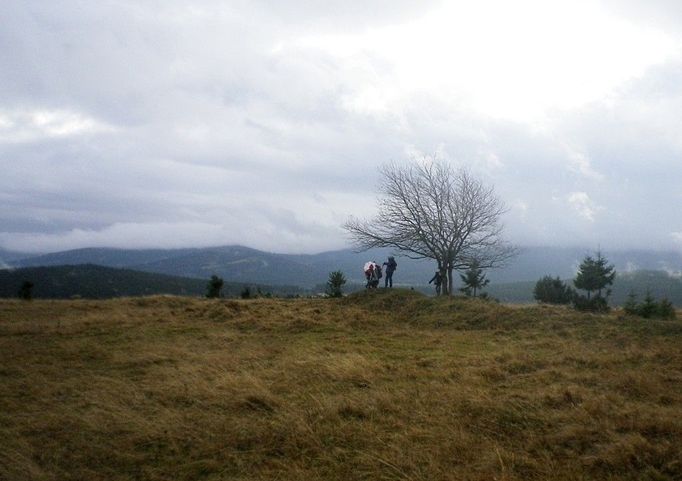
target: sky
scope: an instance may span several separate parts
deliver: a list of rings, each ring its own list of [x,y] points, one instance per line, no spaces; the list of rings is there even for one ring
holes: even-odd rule
[[[675,0],[507,0],[454,1],[396,0],[292,1],[68,0],[2,0],[0,10],[0,248],[28,252],[49,252],[83,247],[166,248],[239,244],[280,253],[311,253],[346,247],[350,241],[341,226],[350,216],[369,218],[376,214],[380,165],[434,158],[467,169],[493,188],[508,208],[503,220],[507,239],[519,245],[583,246],[611,250],[636,248],[682,250],[682,3]]]

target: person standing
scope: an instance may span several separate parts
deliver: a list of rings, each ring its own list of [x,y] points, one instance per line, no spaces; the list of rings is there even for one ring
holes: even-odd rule
[[[365,264],[364,269],[365,276],[367,281],[366,286],[367,289],[374,288],[378,288],[379,280],[382,276],[381,267],[373,261],[370,261]]]
[[[385,274],[386,272],[385,281],[385,288],[391,287],[391,289],[393,285],[392,278],[394,272],[397,268],[397,264],[393,256],[389,256],[388,261],[383,263],[383,265],[386,266]]]
[[[442,277],[440,272],[436,271],[434,276],[433,277],[429,282],[429,284],[434,283],[436,291],[436,296],[440,295],[441,291]]]
[[[371,288],[372,282],[373,279],[375,275],[374,270],[374,263],[375,262],[371,261],[365,264],[364,268],[364,272],[366,279],[366,286],[365,286],[367,289]]]

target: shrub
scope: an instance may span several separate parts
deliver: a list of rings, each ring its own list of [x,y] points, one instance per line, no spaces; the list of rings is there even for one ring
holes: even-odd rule
[[[599,312],[608,312],[609,310],[607,299],[603,297],[598,295],[591,298],[580,294],[575,294],[572,300],[573,306],[576,310],[584,311]]]
[[[658,317],[666,319],[674,319],[676,316],[675,308],[670,300],[664,297],[659,301],[658,306],[657,313]]]
[[[31,300],[33,296],[32,294],[32,290],[34,286],[33,282],[28,281],[24,281],[21,286],[18,294],[21,299],[26,300]]]
[[[536,282],[536,284],[533,292],[534,297],[538,302],[552,304],[569,304],[572,300],[575,294],[574,290],[567,285],[558,277],[554,279],[550,276],[546,276]]]
[[[243,299],[250,299],[251,297],[251,290],[248,285],[242,289],[240,296]]]
[[[499,304],[500,302],[500,300],[490,295],[486,292],[482,293],[478,296],[479,299],[487,301],[492,302]]]
[[[627,300],[623,307],[624,311],[629,314],[639,316],[645,318],[653,318],[674,319],[676,316],[674,305],[665,297],[658,301],[657,302],[651,294],[648,290],[642,303],[637,303],[635,292],[630,292]]]

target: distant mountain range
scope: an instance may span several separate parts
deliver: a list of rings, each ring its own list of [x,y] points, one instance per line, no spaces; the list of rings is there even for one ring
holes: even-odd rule
[[[370,259],[382,263],[392,251],[385,249],[376,249],[359,254],[349,249],[309,255],[275,254],[240,246],[175,249],[145,249],[141,250],[102,248],[87,248],[34,256],[24,256],[0,251],[0,266],[26,267],[89,264],[177,276],[207,279],[214,274],[222,277],[225,281],[274,285],[294,285],[309,289],[325,283],[331,271],[342,270],[350,282],[363,283],[362,265]],[[506,268],[490,270],[487,274],[493,283],[505,283],[535,281],[545,275],[558,276],[565,279],[573,278],[580,262],[586,254],[594,254],[591,250],[579,248],[542,247],[526,247]],[[682,271],[682,253],[638,250],[603,252],[607,259],[614,264],[618,273],[633,272],[638,270],[663,271],[677,275]],[[426,285],[436,268],[433,261],[418,261],[396,256],[399,266],[394,278],[397,284],[411,286]]]
[[[11,266],[13,262],[30,257],[32,256],[26,253],[10,251],[0,248],[0,269],[5,269]]]

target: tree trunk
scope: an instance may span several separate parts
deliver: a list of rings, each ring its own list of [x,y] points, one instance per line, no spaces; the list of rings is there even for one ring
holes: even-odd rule
[[[445,267],[442,261],[438,261],[438,270],[441,276],[441,285],[440,296],[445,295],[448,291],[448,284]]]
[[[450,296],[452,295],[453,281],[453,268],[452,266],[448,266],[447,272],[448,286],[448,295]]]

